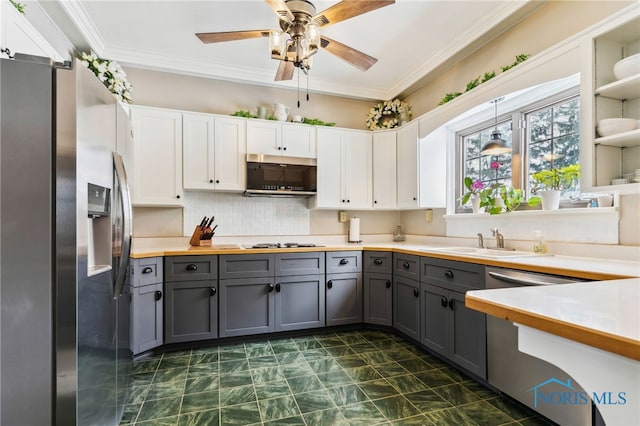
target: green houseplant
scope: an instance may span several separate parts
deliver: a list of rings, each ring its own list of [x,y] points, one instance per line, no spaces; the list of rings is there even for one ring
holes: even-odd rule
[[[529,205],[534,206],[539,205],[541,202],[543,210],[551,210],[558,209],[561,192],[571,188],[580,178],[580,164],[572,164],[565,167],[542,170],[531,175],[534,182],[532,193],[540,195],[529,198]]]

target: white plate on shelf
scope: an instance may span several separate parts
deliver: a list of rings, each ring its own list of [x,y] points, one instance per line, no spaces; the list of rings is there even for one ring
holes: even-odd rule
[[[617,79],[620,80],[631,76],[640,73],[640,54],[634,54],[636,55],[629,56],[616,63],[613,68],[613,72]]]

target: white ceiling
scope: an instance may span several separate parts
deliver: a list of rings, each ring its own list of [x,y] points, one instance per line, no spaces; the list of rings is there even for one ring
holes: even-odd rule
[[[204,45],[194,34],[200,32],[278,29],[276,13],[262,0],[223,0],[192,1],[182,0],[56,0],[74,27],[62,31],[80,33],[86,45],[99,55],[129,66],[156,69],[220,79],[291,88],[297,87],[297,75],[289,82],[273,82],[278,62],[269,57],[267,38],[261,38]],[[333,25],[323,30],[323,35],[378,58],[378,62],[365,73],[325,51],[318,52],[309,75],[309,88],[312,92],[375,100],[390,99],[417,86],[434,72],[453,62],[506,29],[531,10],[532,4],[529,0],[514,1],[496,0],[437,1],[425,0],[396,0],[396,3]],[[314,1],[318,13],[337,1]],[[301,74],[301,86],[306,87],[306,78]]]

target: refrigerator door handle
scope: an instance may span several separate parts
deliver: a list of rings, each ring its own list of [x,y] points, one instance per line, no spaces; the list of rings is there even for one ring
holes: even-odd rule
[[[113,152],[113,160],[115,175],[118,181],[119,195],[123,212],[123,221],[121,253],[114,285],[114,297],[120,296],[123,291],[128,266],[131,247],[132,211],[130,195],[126,172],[122,157],[117,152]]]

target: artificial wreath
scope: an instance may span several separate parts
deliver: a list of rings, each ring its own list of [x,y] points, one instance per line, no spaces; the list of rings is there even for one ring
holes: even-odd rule
[[[401,121],[405,120],[407,121],[411,119],[412,112],[411,107],[406,102],[395,99],[382,102],[370,109],[366,123],[367,128],[371,130],[388,129],[394,128],[401,124]]]
[[[80,54],[81,63],[94,73],[98,78],[117,99],[123,102],[130,103],[132,102],[131,94],[132,90],[132,86],[126,79],[126,74],[118,63],[111,60],[99,58],[93,53],[88,54],[84,52]]]

